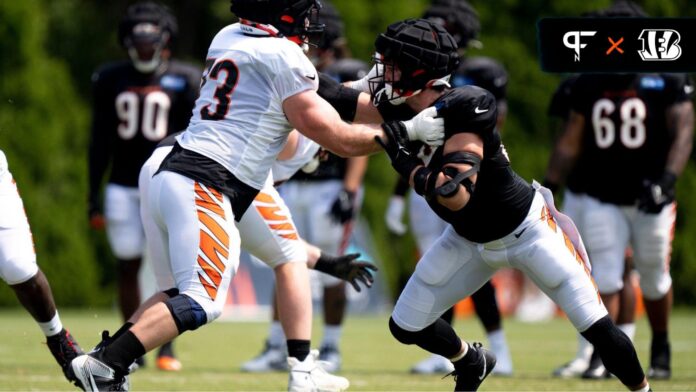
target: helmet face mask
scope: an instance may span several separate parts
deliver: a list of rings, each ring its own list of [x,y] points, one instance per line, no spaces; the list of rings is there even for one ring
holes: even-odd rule
[[[176,20],[167,7],[151,2],[141,2],[130,6],[119,24],[119,41],[127,52],[135,68],[142,73],[153,73],[166,59],[166,51],[171,41],[178,29]]]

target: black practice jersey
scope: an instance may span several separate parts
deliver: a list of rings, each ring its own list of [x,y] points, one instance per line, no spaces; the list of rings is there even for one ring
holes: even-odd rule
[[[548,110],[548,116],[560,118],[565,122],[569,119],[571,108],[571,95],[572,87],[579,75],[575,75],[567,77],[563,80],[553,95]],[[582,154],[578,159],[575,165],[567,176],[565,186],[571,191],[575,193],[584,193],[583,187],[586,182],[585,173],[586,166],[583,161]]]
[[[326,160],[322,160],[316,170],[310,173],[306,173],[300,169],[290,180],[309,180],[318,181],[336,179],[342,180],[345,176],[347,165],[347,159],[328,152]],[[326,67],[322,72],[331,77],[340,83],[362,79],[369,70],[369,66],[364,62],[359,60],[346,58],[338,60]]]
[[[468,57],[463,59],[453,76],[451,81],[452,87],[460,87],[466,85],[474,85],[485,89],[492,93],[497,101],[505,100],[508,80],[508,76],[504,67],[496,61],[488,57]]]
[[[95,203],[103,177],[110,163],[111,170],[108,182],[130,187],[137,187],[140,168],[151,154],[158,142],[171,133],[185,129],[188,125],[199,89],[201,70],[190,65],[174,61],[170,61],[163,70],[152,74],[142,74],[133,67],[131,62],[123,61],[102,66],[93,76],[93,106],[91,138],[89,153],[90,187],[90,200]]]
[[[667,127],[666,114],[670,106],[691,99],[693,88],[689,78],[682,74],[619,74],[609,75],[587,74],[579,77],[572,87],[571,108],[585,117],[585,126],[583,136],[582,153],[586,180],[583,187],[586,193],[604,202],[620,205],[633,205],[639,197],[644,180],[658,180],[664,171],[668,154],[675,136],[673,130]]]

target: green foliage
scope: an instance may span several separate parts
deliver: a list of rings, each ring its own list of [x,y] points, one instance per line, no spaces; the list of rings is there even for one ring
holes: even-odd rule
[[[85,240],[86,224],[84,208],[85,180],[85,143],[86,115],[84,104],[74,90],[65,61],[46,56],[44,45],[46,19],[39,1],[0,2],[0,46],[3,54],[0,58],[0,71],[3,77],[0,87],[0,147],[6,154],[13,174],[18,184],[32,228],[39,264],[50,280],[57,301],[62,304],[84,304],[86,299],[92,303],[96,293],[100,291],[94,279],[96,271],[89,245]],[[4,285],[0,297],[1,304],[15,303],[14,297]]]
[[[60,304],[91,304],[111,291],[100,286],[110,284],[113,265],[96,263],[95,258],[111,260],[104,248],[103,236],[94,236],[88,232],[85,216],[86,160],[90,94],[90,74],[101,63],[125,57],[116,40],[116,27],[123,12],[134,0],[93,1],[89,0],[0,1],[0,148],[5,151],[22,193],[35,238],[39,263],[46,272]],[[470,50],[469,56],[486,55],[499,60],[509,71],[509,114],[504,130],[504,140],[515,168],[525,179],[542,179],[556,131],[546,116],[546,107],[561,76],[541,72],[537,61],[536,23],[540,17],[575,15],[609,5],[610,0],[471,0],[481,17],[483,50]],[[384,156],[372,157],[366,181],[366,196],[363,212],[370,223],[384,267],[383,272],[395,291],[402,276],[412,272],[416,254],[411,237],[390,237],[383,224],[385,207],[396,177]],[[395,20],[422,15],[430,0],[332,0],[344,18],[349,44],[355,57],[368,61],[372,55],[375,35]],[[164,0],[179,18],[180,34],[173,47],[177,57],[202,63],[210,40],[221,27],[233,21],[228,0],[186,1]],[[696,289],[691,283],[696,277],[696,250],[692,240],[696,235],[696,202],[691,196],[696,190],[696,167],[691,164],[678,186],[680,207],[672,263],[677,302],[696,304]],[[689,0],[643,0],[642,5],[653,16],[696,15],[696,3]],[[0,286],[0,304],[12,303],[14,299],[7,288]]]

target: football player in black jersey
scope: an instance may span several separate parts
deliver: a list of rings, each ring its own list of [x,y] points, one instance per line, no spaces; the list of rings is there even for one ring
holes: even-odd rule
[[[495,98],[483,88],[467,86],[452,89],[447,81],[459,62],[454,39],[442,27],[429,21],[412,19],[392,24],[376,40],[378,75],[371,80],[372,100],[379,105],[379,114],[365,96],[321,77],[320,94],[336,107],[345,119],[357,122],[403,118],[415,112],[436,111],[445,121],[445,144],[429,154],[408,140],[407,129],[384,124],[385,132],[391,135],[388,141],[380,140],[396,170],[409,181],[435,212],[451,225],[421,259],[398,300],[389,322],[392,335],[403,344],[415,344],[428,351],[449,358],[454,364],[455,390],[476,390],[495,365],[495,356],[477,344],[464,343],[440,316],[456,302],[476,291],[501,267],[519,268],[563,309],[576,329],[596,347],[606,366],[630,390],[649,391],[649,386],[631,341],[615,326],[602,303],[589,272],[587,255],[573,222],[554,208],[552,192],[536,183],[530,185],[513,171],[496,126],[497,112]]]
[[[279,191],[290,211],[301,237],[328,253],[343,255],[348,245],[361,198],[363,177],[369,160],[366,156],[360,157],[342,158],[326,150],[317,169],[309,173],[300,170],[288,181],[279,187]],[[340,82],[359,79],[367,74],[369,67],[366,63],[349,57],[344,31],[344,26],[338,11],[328,2],[322,1],[322,9],[318,16],[319,22],[324,25],[323,35],[316,40],[316,46],[311,46],[308,55],[317,69]],[[319,360],[324,361],[324,368],[331,373],[339,371],[341,366],[340,343],[343,322],[347,305],[346,282],[326,274],[310,271],[313,287],[322,290],[324,328]],[[285,368],[285,337],[275,311],[265,348],[260,355],[242,365],[242,370],[253,372],[271,371]]]
[[[675,185],[687,162],[692,148],[694,117],[692,100],[693,87],[689,76],[681,74],[589,74],[580,76],[571,88],[569,120],[552,156],[547,173],[548,182],[561,184],[567,172],[580,164],[586,174],[582,189],[586,195],[580,217],[582,233],[593,262],[593,274],[606,307],[613,318],[618,318],[620,299],[619,291],[623,288],[624,261],[625,248],[630,245],[633,251],[632,259],[640,278],[641,292],[652,331],[651,358],[648,375],[652,378],[667,379],[671,377],[670,352],[668,321],[672,303],[672,282],[669,270],[670,255],[676,217]],[[643,16],[632,2],[620,1],[599,16]]]
[[[171,59],[171,42],[177,31],[176,19],[166,7],[152,2],[142,2],[130,6],[119,24],[118,33],[119,42],[127,52],[130,60],[109,63],[100,67],[93,75],[93,107],[89,161],[89,218],[92,229],[102,229],[106,223],[106,233],[113,252],[117,259],[117,279],[119,308],[124,319],[128,319],[141,302],[138,280],[145,240],[139,214],[138,177],[140,168],[159,142],[170,133],[186,128],[198,93],[201,72],[197,67]],[[174,356],[170,344],[161,347],[156,366],[164,370],[179,370],[181,365]],[[110,168],[104,194],[104,215],[101,207],[100,196],[103,180]]]
[[[423,18],[441,24],[456,39],[462,59],[451,79],[450,84],[454,87],[473,85],[486,89],[495,96],[498,112],[496,124],[498,131],[502,131],[507,111],[506,91],[508,78],[507,73],[503,66],[491,58],[482,56],[464,57],[467,48],[481,46],[477,39],[480,29],[479,17],[473,7],[465,1],[455,0],[435,0],[425,12]],[[496,299],[495,287],[489,281],[471,296],[474,308],[485,329],[489,343],[498,360],[493,374],[510,376],[513,371],[512,360],[502,326],[501,315]],[[447,223],[438,218],[427,206],[424,200],[411,191],[408,203],[410,221],[419,223],[411,225],[420,255],[425,253],[446,228]],[[399,235],[405,233],[406,228],[402,222],[405,208],[404,199],[409,188],[408,181],[400,178],[389,201],[385,216],[389,231]],[[422,374],[447,373],[452,370],[451,361],[437,355],[433,355],[415,364],[410,372]],[[454,311],[452,307],[441,317],[451,325],[454,317]]]
[[[581,376],[585,378],[606,378],[607,372],[597,354],[593,352],[592,346],[582,335],[578,335],[578,348],[575,357],[570,361],[555,369],[552,374],[557,377],[572,377]],[[585,171],[585,166],[582,162],[583,156],[581,156],[566,177],[564,186],[562,211],[573,220],[581,233],[583,232],[581,215],[585,196],[583,189],[584,184],[588,181]],[[629,247],[626,251],[626,262],[623,277],[623,287],[620,291],[620,303],[618,315],[615,321],[618,327],[633,341],[635,334],[635,316],[636,296],[631,277],[633,268],[630,256],[632,252]],[[549,116],[560,120],[559,128],[564,129],[570,116],[571,108],[571,93],[573,84],[577,79],[579,75],[572,75],[563,80],[552,97],[548,111]],[[556,194],[559,186],[546,179],[544,184]]]

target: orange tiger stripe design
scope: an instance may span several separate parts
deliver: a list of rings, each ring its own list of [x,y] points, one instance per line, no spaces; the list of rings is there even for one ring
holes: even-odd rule
[[[277,205],[278,204],[271,194],[260,192],[254,200],[254,205],[258,212],[269,227],[277,236],[291,240],[300,240],[293,223],[288,216],[284,214],[282,208]],[[261,205],[262,203],[268,205]]]
[[[218,191],[195,182],[197,215],[199,220],[199,253],[197,259],[198,264],[203,271],[198,273],[198,278],[211,299],[215,300],[222,280],[222,276],[226,268],[226,260],[230,254],[230,236],[214,217],[215,214],[225,220],[225,214],[222,204],[223,200],[222,194]]]
[[[279,234],[280,237],[291,240],[299,240],[299,237],[296,232],[292,232],[294,233],[283,234]]]
[[[275,201],[272,196],[266,193],[260,192],[259,192],[255,198],[255,201],[257,201],[271,204],[275,204]]]
[[[257,209],[265,221],[283,221],[287,220],[287,217],[283,215],[278,215],[277,212],[281,211],[281,208],[277,206],[258,206],[257,204]]]

